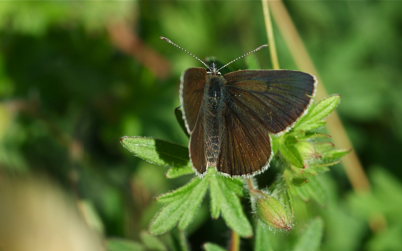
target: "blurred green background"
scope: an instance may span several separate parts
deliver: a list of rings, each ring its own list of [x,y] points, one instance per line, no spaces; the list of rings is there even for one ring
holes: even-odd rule
[[[200,57],[215,56],[222,62],[226,62],[266,42],[265,26],[260,1],[66,1],[0,1],[0,182],[17,177],[33,176],[48,180],[76,202],[84,203],[93,216],[90,225],[105,236],[138,240],[139,233],[146,228],[157,207],[154,197],[184,183],[187,179],[167,180],[162,169],[147,164],[133,157],[120,146],[119,137],[139,135],[156,137],[187,145],[187,138],[176,121],[174,111],[179,104],[178,92],[180,75],[186,68],[200,66],[197,61],[159,39],[161,35],[168,37]],[[402,89],[401,78],[402,56],[402,4],[398,1],[284,1],[329,92],[341,94],[342,102],[338,111],[373,186],[373,193],[362,195],[354,193],[341,166],[334,168],[324,179],[329,200],[325,206],[309,205],[325,218],[325,235],[322,250],[401,250],[402,222],[400,211],[402,204]],[[210,221],[206,207],[200,209],[199,224],[189,232],[189,242],[194,250],[199,250],[203,242],[210,241],[226,245],[229,232],[221,221]],[[297,69],[285,42],[275,26],[276,38],[281,69]],[[256,56],[264,68],[272,68],[268,50],[262,50]],[[380,227],[372,227],[370,221],[373,215],[381,215]],[[234,69],[246,68],[245,61],[233,64]],[[282,238],[279,234],[275,237],[280,247]],[[8,194],[6,189],[0,195]]]

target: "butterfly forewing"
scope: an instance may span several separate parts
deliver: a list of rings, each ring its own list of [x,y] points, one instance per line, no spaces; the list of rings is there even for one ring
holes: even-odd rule
[[[314,94],[316,81],[312,75],[298,71],[282,70],[245,70],[228,73],[224,76],[227,81],[227,89],[233,102],[242,106],[244,111],[261,123],[261,126],[265,127],[272,133],[279,133],[289,128],[305,111],[311,102],[311,98]]]
[[[195,126],[203,99],[204,89],[206,82],[206,70],[203,68],[189,68],[184,74],[182,79],[181,88],[181,93],[183,109],[187,128],[188,132],[191,133]]]
[[[181,91],[182,103],[187,130],[191,136],[189,145],[190,155],[194,167],[198,173],[202,173],[206,171],[205,144],[205,132],[203,112],[202,106],[206,81],[206,77],[207,71],[203,68],[190,68],[183,75],[181,86]]]

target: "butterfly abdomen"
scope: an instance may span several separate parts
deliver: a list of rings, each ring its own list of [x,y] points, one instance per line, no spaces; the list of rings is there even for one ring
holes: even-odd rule
[[[225,106],[225,100],[227,95],[224,86],[226,80],[222,76],[216,75],[210,75],[205,87],[204,100],[204,105],[205,113],[204,120],[205,130],[204,134],[205,140],[205,155],[207,162],[207,167],[216,167],[219,154],[220,150],[221,140],[221,136],[224,128],[223,121],[223,113]]]

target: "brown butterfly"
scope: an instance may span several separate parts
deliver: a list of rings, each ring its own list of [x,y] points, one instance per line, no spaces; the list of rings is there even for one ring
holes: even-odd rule
[[[201,62],[206,68],[191,68],[185,71],[181,83],[181,99],[187,131],[190,135],[190,157],[197,173],[203,175],[209,167],[216,167],[219,172],[232,176],[253,176],[266,170],[272,157],[272,151],[270,134],[277,134],[287,131],[306,111],[310,104],[315,92],[316,80],[314,76],[304,72],[288,70],[239,70],[222,75],[219,71],[231,63],[265,47],[264,45],[239,57],[218,69],[215,65],[209,66],[203,61],[165,37],[160,38],[183,50]]]

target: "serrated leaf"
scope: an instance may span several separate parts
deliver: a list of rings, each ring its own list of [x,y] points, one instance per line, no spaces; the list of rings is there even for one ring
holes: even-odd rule
[[[151,233],[156,235],[165,233],[175,227],[180,219],[181,216],[183,212],[181,206],[183,205],[182,200],[177,200],[170,203],[163,207],[152,221],[149,229]]]
[[[218,245],[211,243],[207,243],[203,245],[204,250],[207,251],[225,251],[227,250],[223,248]]]
[[[306,131],[315,129],[322,126],[323,124],[323,120],[338,106],[340,102],[340,98],[338,95],[334,95],[322,100],[316,104],[311,107],[308,113],[297,122],[295,126],[295,130],[306,130]]]
[[[229,189],[230,185],[226,184],[231,182],[227,178],[219,174],[210,177],[210,189],[211,197],[216,196],[215,203],[219,203],[221,204],[214,207],[221,209],[221,213],[224,219],[228,226],[238,233],[241,237],[248,237],[252,235],[252,229],[250,224],[247,218],[244,213],[239,199],[234,192]]]
[[[210,195],[211,199],[210,203],[211,207],[211,214],[212,218],[216,219],[219,218],[221,209],[222,202],[221,198],[221,194],[215,192],[213,191],[218,191],[220,188],[217,179],[211,179],[210,182]]]
[[[139,243],[132,241],[121,239],[108,239],[106,244],[107,248],[107,251],[145,251],[145,248]]]
[[[153,234],[160,234],[164,233],[168,231],[178,224],[181,229],[186,228],[191,221],[194,215],[196,210],[200,205],[203,199],[208,188],[208,179],[204,178],[202,179],[198,178],[194,178],[190,183],[183,187],[169,194],[161,196],[159,200],[167,204],[160,211],[153,220],[150,227],[150,232]]]
[[[255,244],[254,251],[273,251],[273,248],[271,244],[272,243],[270,239],[269,238],[269,230],[264,224],[259,221],[258,221],[256,229],[258,229],[256,231]]]
[[[141,239],[145,246],[149,249],[159,251],[166,251],[167,249],[165,246],[159,239],[144,231],[142,232],[141,233]]]
[[[212,218],[217,218],[220,216],[221,206],[223,202],[222,202],[221,198],[220,193],[215,193],[211,191],[214,191],[220,190],[219,182],[220,178],[225,180],[225,184],[229,190],[236,194],[236,195],[241,196],[243,195],[243,185],[244,185],[242,180],[235,178],[231,178],[220,175],[218,179],[216,178],[210,179],[210,184],[211,190],[210,194],[211,200],[211,214]],[[219,175],[216,171],[215,175]]]
[[[199,186],[195,187],[189,197],[187,198],[184,206],[185,210],[180,220],[178,225],[179,229],[184,230],[191,222],[191,221],[196,213],[197,209],[199,208],[202,201],[208,189],[207,180],[208,179],[203,179],[203,183],[202,181]]]
[[[137,157],[157,166],[183,168],[191,166],[189,159],[188,149],[186,147],[165,141],[152,138],[144,137],[130,137],[126,136],[121,138],[121,143],[123,146]]]
[[[312,251],[319,250],[321,243],[323,232],[323,222],[321,218],[315,218],[307,227],[307,228],[299,239],[293,249],[293,251]]]
[[[157,198],[158,201],[162,203],[169,203],[169,202],[177,200],[188,195],[194,187],[198,186],[201,183],[202,179],[198,178],[194,178],[185,185],[171,192],[166,193],[161,195]]]
[[[224,179],[225,180],[225,184],[228,188],[229,190],[233,192],[237,195],[239,196],[243,196],[244,190],[244,185],[243,180],[242,180],[238,178],[232,178],[224,176],[222,176],[218,178],[220,179]]]
[[[169,178],[175,178],[194,173],[194,169],[190,166],[186,166],[188,167],[175,167],[169,168],[167,172],[166,173],[166,177]]]

